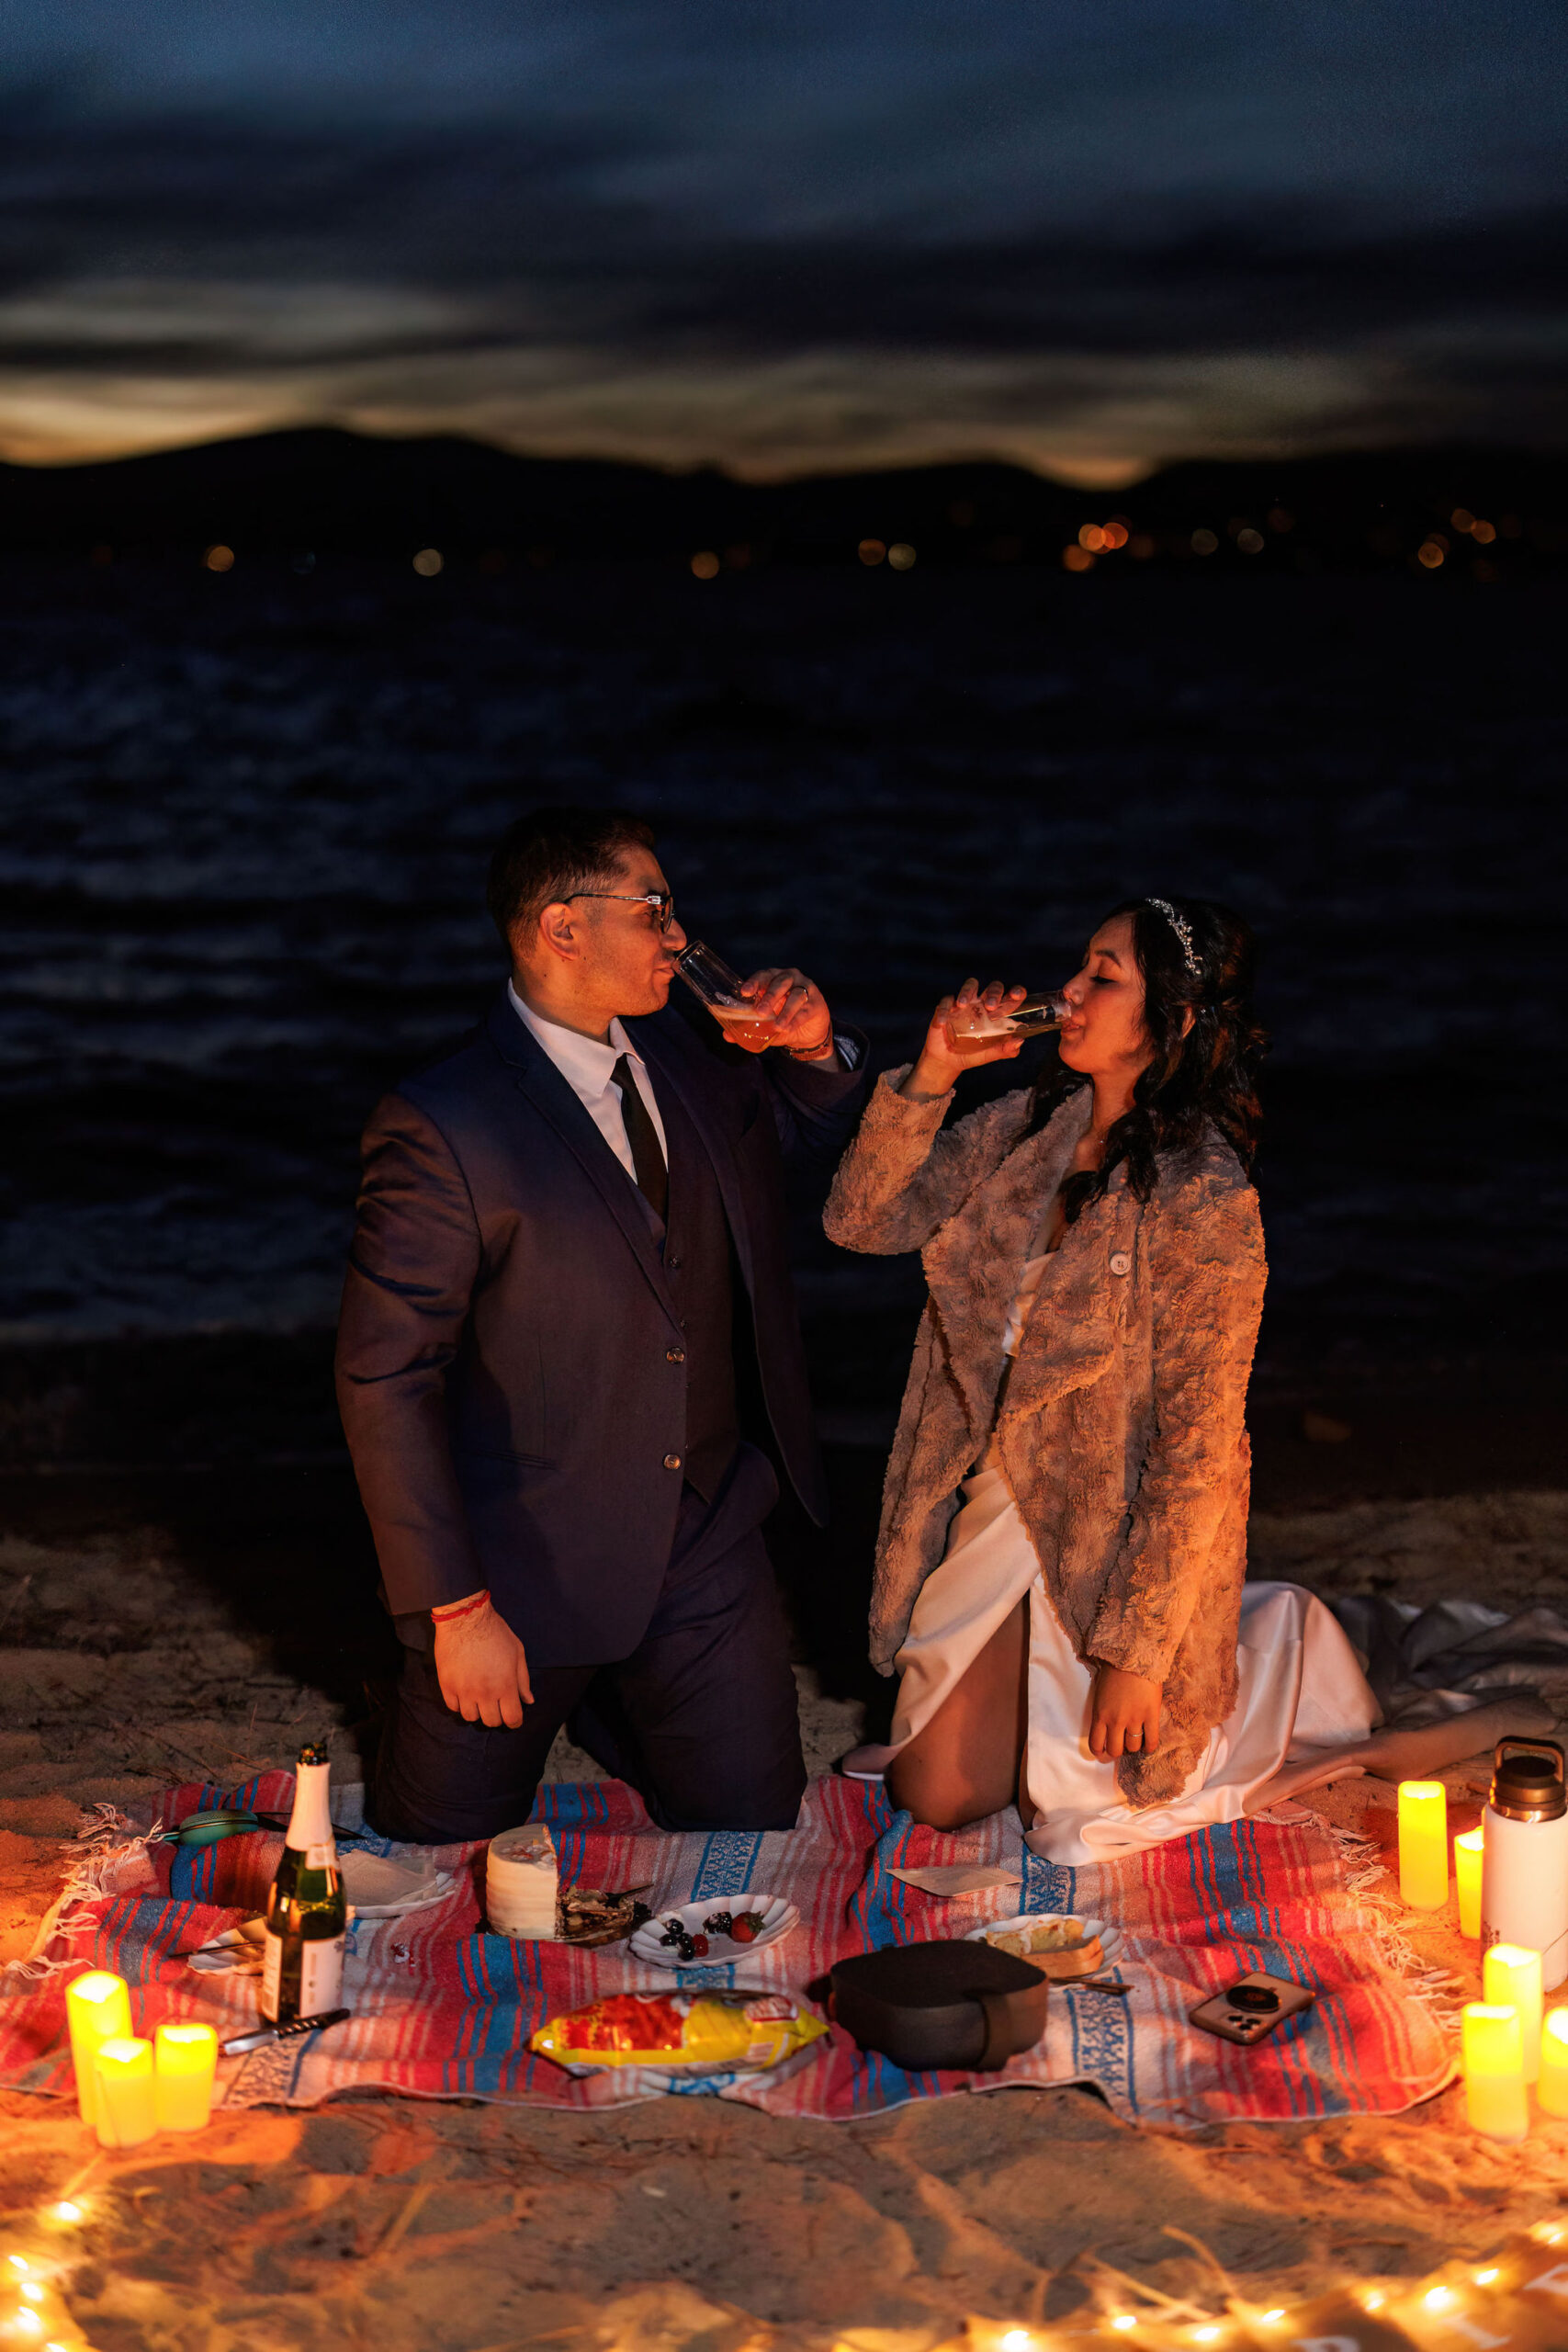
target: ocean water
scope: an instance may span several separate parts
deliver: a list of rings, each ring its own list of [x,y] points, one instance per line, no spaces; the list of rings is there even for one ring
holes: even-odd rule
[[[1128,891],[1209,892],[1246,911],[1261,936],[1271,1122],[1259,1175],[1272,1267],[1268,1349],[1334,1363],[1556,1351],[1563,1302],[1564,719],[1558,684],[1564,591],[1430,580],[1072,580],[1045,573],[749,572],[705,583],[641,566],[438,579],[344,560],[313,571],[8,563],[0,574],[0,1110],[5,1128],[0,1341],[315,1328],[332,1320],[354,1199],[356,1133],[377,1093],[470,1024],[501,973],[480,899],[491,842],[534,798],[613,799],[653,819],[686,927],[738,962],[799,962],[890,1064],[911,1051],[936,993],[971,971],[1045,985],[1066,977],[1099,913]],[[848,1258],[802,1228],[801,1286],[828,1387],[896,1388],[897,1364],[822,1335],[900,1330],[919,1279],[909,1266]]]

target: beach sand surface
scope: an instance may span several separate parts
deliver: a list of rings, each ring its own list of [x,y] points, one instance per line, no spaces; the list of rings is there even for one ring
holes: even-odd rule
[[[1417,2278],[1455,2254],[1477,2256],[1568,2202],[1568,2126],[1539,2123],[1524,2149],[1481,2141],[1468,2131],[1456,2090],[1398,2120],[1223,2127],[1181,2139],[1123,2124],[1092,2092],[1021,2090],[953,2098],[853,2125],[784,2122],[719,2101],[662,2100],[596,2117],[361,2096],[309,2113],[258,2109],[219,2119],[198,2141],[101,2154],[63,2103],[0,2094],[0,2245],[62,2265],[58,2341],[118,2352],[301,2352],[362,2344],[387,2352],[492,2352],[542,2343],[733,2352],[766,2342],[873,2352],[928,2352],[975,2315],[1019,2324],[1090,2313],[1096,2264],[1217,2309],[1224,2283],[1262,2308],[1308,2296],[1337,2277]],[[387,1664],[372,1628],[362,1655],[331,1610],[301,1618],[294,1600],[319,1573],[308,1543],[258,1524],[248,1559],[271,1565],[270,1585],[217,1576],[199,1510],[137,1520],[141,1494],[55,1490],[11,1511],[0,1576],[0,1957],[26,1953],[93,1806],[137,1807],[181,1778],[238,1779],[324,1736],[350,1768],[363,1682]],[[1294,1577],[1326,1592],[1391,1589],[1419,1602],[1465,1591],[1506,1607],[1540,1600],[1568,1610],[1568,1495],[1542,1487],[1259,1510],[1251,1531],[1254,1574]],[[798,1668],[812,1769],[824,1770],[861,1730],[863,1702],[819,1670]],[[1477,1949],[1460,1940],[1451,1910],[1409,1923],[1415,1952],[1472,1998]],[[1393,1790],[1360,1780],[1312,1801],[1392,1852]],[[80,2227],[51,2234],[42,2208],[69,2195],[85,2208]],[[1453,1775],[1456,1827],[1474,1813],[1462,1769]],[[552,1762],[557,1778],[594,1769],[562,1747]]]

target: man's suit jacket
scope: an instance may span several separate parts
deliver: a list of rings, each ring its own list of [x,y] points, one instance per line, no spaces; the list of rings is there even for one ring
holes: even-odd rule
[[[378,1106],[365,1133],[363,1182],[339,1325],[336,1374],[340,1408],[392,1612],[419,1612],[485,1587],[537,1665],[588,1664],[628,1655],[646,1630],[668,1561],[681,1495],[685,1403],[680,1327],[645,1204],[576,1094],[513,1010],[502,989],[482,1026],[447,1058],[404,1082]],[[778,1454],[807,1510],[820,1522],[825,1498],[787,1258],[784,1166],[797,1161],[827,1183],[863,1106],[866,1074],[827,1066],[746,1057],[671,1011],[626,1023],[660,1091],[676,1092],[713,1161],[750,1310],[762,1392]]]

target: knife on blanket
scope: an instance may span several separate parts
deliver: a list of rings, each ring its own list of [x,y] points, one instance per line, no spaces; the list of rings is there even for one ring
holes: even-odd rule
[[[347,2007],[341,2007],[332,2011],[296,2019],[282,2025],[265,2025],[223,2041],[220,2046],[224,2055],[235,2055],[248,2052],[276,2040],[291,2038],[333,2026],[348,2018],[352,2013]]]

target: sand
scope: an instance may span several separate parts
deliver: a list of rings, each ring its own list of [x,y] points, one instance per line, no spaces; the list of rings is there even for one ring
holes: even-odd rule
[[[62,2104],[1,2094],[0,2249],[56,2250],[67,2300],[50,2327],[107,2352],[253,2352],[362,2344],[382,2352],[484,2352],[543,2342],[730,2351],[759,2343],[925,2352],[975,2314],[1017,2322],[1088,2312],[1095,2258],[1179,2295],[1215,2296],[1214,2270],[1177,2232],[1200,2239],[1248,2297],[1264,2303],[1304,2296],[1337,2275],[1418,2277],[1454,2252],[1477,2256],[1568,2201],[1568,2126],[1538,2127],[1525,2152],[1477,2141],[1452,2092],[1394,2121],[1233,2126],[1179,2139],[1120,2123],[1091,2092],[1066,2090],[953,2098],[852,2126],[782,2122],[718,2101],[668,2100],[592,2119],[475,2105],[357,2097],[310,2114],[254,2110],[217,2120],[198,2143],[101,2155]],[[0,1551],[0,1958],[27,1951],[87,1807],[143,1802],[183,1776],[234,1777],[290,1758],[302,1736],[330,1736],[350,1760],[357,1686],[324,1637],[320,1666],[225,1597],[198,1548],[169,1530],[115,1523],[85,1537],[12,1535]],[[1529,1491],[1258,1514],[1253,1530],[1254,1569],[1335,1590],[1393,1589],[1416,1601],[1468,1591],[1503,1606],[1568,1602],[1568,1496]],[[862,1710],[801,1668],[803,1720],[813,1766],[823,1768],[857,1736]],[[1393,1790],[1362,1781],[1314,1802],[1390,1845]],[[1470,1988],[1475,1951],[1441,1914],[1411,1933],[1420,1955]],[[39,2203],[69,2193],[84,2202],[86,2222],[46,2241]],[[562,1748],[551,1768],[561,1778],[588,1768]]]

